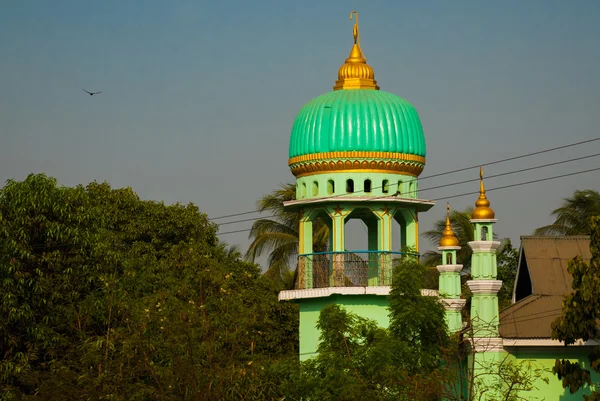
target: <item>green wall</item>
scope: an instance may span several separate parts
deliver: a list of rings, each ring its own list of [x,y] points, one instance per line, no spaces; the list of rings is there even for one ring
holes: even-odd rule
[[[319,343],[320,331],[316,328],[320,312],[325,306],[332,304],[337,304],[344,307],[347,311],[375,321],[381,327],[388,327],[389,323],[389,304],[387,296],[369,295],[332,295],[332,296],[320,298],[310,298],[295,301],[300,305],[300,327],[299,331],[300,339],[300,360],[305,360],[316,355],[316,351]]]
[[[587,353],[591,351],[591,347],[538,347],[537,349],[530,347],[525,348],[511,347],[506,349],[515,362],[529,360],[537,367],[546,370],[545,376],[548,380],[547,384],[541,381],[537,384],[538,390],[520,394],[522,396],[532,400],[559,401],[583,401],[582,394],[589,394],[589,391],[583,392],[581,389],[574,394],[570,394],[568,389],[563,389],[561,382],[556,375],[552,374],[552,369],[555,363],[555,359],[568,359],[572,362],[580,362],[584,368],[589,369],[592,373],[592,382],[600,382],[600,375],[594,372],[589,366]]]

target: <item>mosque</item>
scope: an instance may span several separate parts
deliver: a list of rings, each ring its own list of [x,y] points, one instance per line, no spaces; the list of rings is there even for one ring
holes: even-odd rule
[[[419,214],[432,208],[436,202],[418,198],[418,178],[426,163],[426,143],[418,113],[410,103],[396,95],[380,90],[373,69],[367,62],[361,48],[357,12],[352,12],[355,19],[352,47],[349,56],[341,66],[332,91],[317,97],[302,107],[293,124],[289,149],[289,166],[296,179],[296,200],[284,203],[285,210],[300,213],[298,275],[295,290],[280,291],[279,300],[298,303],[300,312],[300,359],[305,360],[316,355],[319,337],[316,325],[321,310],[328,304],[339,304],[350,312],[375,320],[382,327],[388,327],[388,300],[394,264],[401,255],[419,255]],[[468,243],[472,249],[471,278],[467,283],[473,295],[470,308],[473,356],[476,368],[500,361],[527,361],[546,371],[545,379],[536,384],[537,390],[522,396],[531,399],[562,400],[581,400],[582,393],[569,394],[551,371],[555,358],[565,358],[585,363],[591,342],[566,347],[550,338],[552,320],[560,313],[562,295],[570,290],[570,277],[566,270],[567,261],[578,254],[590,260],[589,237],[536,238],[523,236],[512,306],[499,312],[497,294],[503,283],[497,279],[496,251],[500,243],[494,240],[495,213],[486,195],[482,174],[480,170],[480,194],[472,214],[475,241]],[[461,313],[466,301],[461,298],[461,265],[456,263],[459,244],[450,224],[448,205],[445,229],[438,248],[442,255],[438,290],[423,290],[423,295],[439,297],[446,311],[446,322],[449,332],[456,332],[468,326]],[[348,250],[345,241],[346,223],[354,219],[361,220],[367,228],[368,250]],[[329,228],[329,246],[325,249],[313,249],[313,236],[323,224]]]

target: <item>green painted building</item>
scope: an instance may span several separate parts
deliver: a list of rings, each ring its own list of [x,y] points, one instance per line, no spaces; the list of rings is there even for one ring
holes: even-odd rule
[[[388,299],[394,262],[401,254],[418,254],[418,215],[434,206],[434,201],[418,199],[418,177],[425,165],[426,149],[424,134],[417,111],[409,102],[393,94],[381,91],[375,80],[373,68],[367,64],[361,49],[357,22],[354,27],[354,42],[349,56],[340,68],[333,90],[310,101],[298,113],[292,128],[289,151],[289,166],[296,179],[296,200],[285,203],[285,210],[301,212],[297,289],[280,292],[280,299],[297,302],[300,307],[300,358],[305,359],[315,355],[319,338],[316,323],[322,307],[332,303],[343,305],[347,310],[376,320],[384,328],[388,325]],[[366,225],[367,239],[365,249],[348,249],[345,239],[348,221],[359,219]],[[313,228],[317,222],[329,226],[330,242],[327,251],[313,249]]]
[[[354,27],[354,41],[349,56],[339,69],[333,90],[310,101],[300,110],[293,124],[289,150],[289,166],[296,179],[296,200],[284,203],[285,210],[300,213],[298,273],[295,289],[280,292],[278,299],[297,303],[300,308],[300,360],[316,355],[320,335],[316,327],[320,311],[328,304],[340,304],[350,312],[375,320],[382,327],[388,327],[388,299],[395,260],[404,254],[419,255],[419,214],[432,208],[435,202],[418,198],[418,178],[426,163],[426,144],[418,112],[409,102],[393,94],[381,91],[374,74],[362,52],[357,21]],[[566,269],[566,256],[586,255],[582,247],[565,246],[569,241],[538,247],[523,242],[513,305],[499,312],[497,294],[503,283],[497,279],[496,251],[501,243],[494,240],[495,215],[486,196],[482,170],[480,176],[480,194],[471,218],[475,240],[469,243],[472,250],[471,279],[467,283],[473,295],[470,308],[471,322],[463,322],[461,312],[466,302],[461,297],[461,266],[455,257],[460,246],[451,226],[448,205],[445,229],[438,248],[442,256],[438,291],[424,290],[426,295],[439,297],[445,308],[448,328],[452,333],[469,326],[471,334],[471,367],[486,386],[498,377],[486,374],[495,363],[525,362],[546,370],[547,383],[540,379],[536,391],[522,395],[523,399],[581,400],[581,392],[571,395],[550,371],[557,357],[585,363],[592,341],[567,348],[549,338],[551,321],[559,314],[562,295],[570,290],[570,276]],[[366,249],[348,249],[346,241],[347,222],[361,219],[367,230]],[[329,245],[326,250],[313,248],[313,228],[324,223],[329,229]],[[563,263],[556,268],[556,259],[542,259],[540,255],[556,253]],[[535,253],[527,264],[526,252]],[[495,397],[490,390],[484,398]]]

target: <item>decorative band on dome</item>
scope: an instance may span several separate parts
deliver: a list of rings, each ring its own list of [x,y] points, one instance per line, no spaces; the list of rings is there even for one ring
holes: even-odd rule
[[[421,156],[401,153],[387,152],[353,151],[342,151],[338,152],[328,152],[298,156],[290,158],[288,163],[294,176],[299,177],[328,172],[333,172],[350,171],[357,172],[361,171],[390,172],[409,175],[417,177],[423,171],[425,163],[425,158]]]

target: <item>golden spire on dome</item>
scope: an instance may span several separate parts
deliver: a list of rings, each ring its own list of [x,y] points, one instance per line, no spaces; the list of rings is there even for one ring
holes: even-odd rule
[[[442,235],[439,246],[442,247],[454,247],[459,246],[460,243],[453,230],[452,229],[450,221],[450,206],[447,202],[446,213],[446,225]]]
[[[480,194],[478,199],[475,204],[476,208],[472,211],[472,219],[495,219],[495,212],[489,207],[491,202],[487,199],[484,186],[483,177],[483,170],[480,166]]]
[[[355,15],[355,23],[353,27],[353,31],[354,43],[349,56],[338,70],[338,80],[333,88],[334,90],[347,89],[373,89],[377,90],[380,88],[374,78],[374,72],[372,67],[368,65],[360,47],[360,36],[358,24],[358,12],[353,10],[350,14],[350,21]]]

